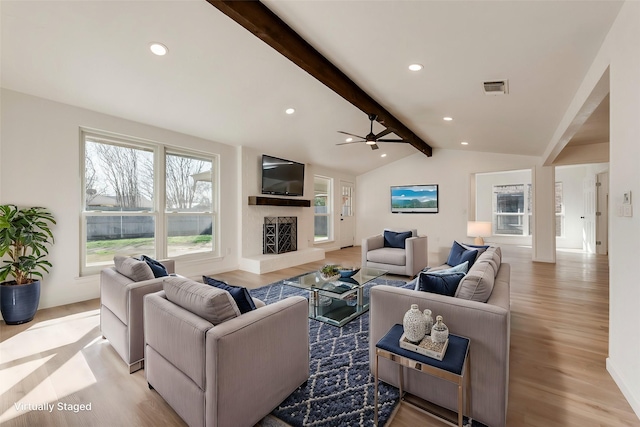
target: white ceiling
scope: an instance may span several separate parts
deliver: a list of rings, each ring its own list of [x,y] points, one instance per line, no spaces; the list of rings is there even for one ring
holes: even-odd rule
[[[376,152],[361,144],[334,146],[345,139],[337,130],[366,135],[369,125],[368,117],[203,0],[155,1],[1,1],[1,81],[2,87],[232,145],[251,146],[269,154],[359,174],[417,152],[407,144],[381,144]],[[533,155],[542,155],[619,10],[621,1],[293,1],[267,0],[263,2],[380,103],[432,147]],[[509,79],[509,95],[489,97],[482,92],[483,80]],[[150,54],[148,44],[154,40],[166,44],[171,52],[163,58]],[[407,65],[416,62],[426,66],[421,72],[409,72]],[[297,109],[294,115],[283,114],[287,106]],[[443,122],[442,116],[454,116],[454,122]],[[384,129],[376,123],[374,132]]]

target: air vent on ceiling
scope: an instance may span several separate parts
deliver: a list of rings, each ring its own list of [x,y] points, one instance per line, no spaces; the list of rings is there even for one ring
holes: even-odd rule
[[[499,81],[487,81],[483,83],[484,89],[484,93],[487,95],[501,95],[508,94],[508,80],[501,80]]]

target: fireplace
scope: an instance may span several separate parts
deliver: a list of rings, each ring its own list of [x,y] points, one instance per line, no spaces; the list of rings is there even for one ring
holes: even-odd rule
[[[286,216],[288,217],[264,217],[263,234],[263,254],[278,254],[295,251],[297,250],[297,217]]]

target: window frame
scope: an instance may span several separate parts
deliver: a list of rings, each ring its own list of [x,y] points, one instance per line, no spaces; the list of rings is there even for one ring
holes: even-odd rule
[[[219,201],[220,193],[219,184],[220,180],[219,155],[179,147],[167,144],[112,133],[93,129],[80,128],[80,185],[81,197],[80,228],[80,255],[79,276],[98,274],[102,268],[113,266],[113,261],[91,265],[87,265],[87,217],[94,216],[150,216],[154,218],[154,236],[155,256],[158,260],[168,258],[168,225],[169,217],[175,213],[169,212],[166,206],[166,155],[177,155],[197,158],[211,162],[212,167],[211,212],[197,212],[179,213],[189,215],[211,215],[212,227],[212,250],[175,256],[171,258],[189,261],[213,259],[220,257],[220,248]],[[153,201],[151,209],[147,211],[90,211],[86,209],[87,198],[86,189],[86,144],[88,139],[108,144],[129,148],[137,148],[152,152],[154,164]]]
[[[492,234],[493,236],[508,237],[517,237],[528,236],[530,233],[530,225],[531,213],[528,208],[529,204],[529,197],[530,197],[527,186],[531,184],[517,183],[519,184],[501,184],[493,185],[492,194],[493,192],[493,205],[492,214],[493,228],[494,232]],[[496,191],[496,187],[522,187],[523,203],[523,212],[498,212],[498,191]],[[510,217],[519,217],[522,224],[522,233],[518,234],[511,234],[497,233],[498,227],[498,217]]]
[[[333,241],[333,178],[321,175],[314,175],[314,220],[314,244],[320,244]],[[315,185],[317,179],[322,180],[326,180],[327,184],[327,192],[326,203],[327,213],[316,213],[315,208],[316,190]],[[315,217],[327,217],[327,238],[316,239],[315,224]]]

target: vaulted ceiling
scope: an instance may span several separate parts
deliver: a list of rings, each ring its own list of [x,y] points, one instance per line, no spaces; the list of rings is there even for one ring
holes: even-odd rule
[[[380,144],[380,150],[373,151],[364,144],[334,145],[345,141],[338,129],[364,136],[369,130],[368,116],[203,0],[155,1],[1,1],[2,22],[1,87],[228,144],[248,146],[273,155],[359,174],[417,152],[408,144]],[[619,1],[293,1],[265,0],[266,5],[375,100],[432,147],[542,156],[622,4]],[[484,95],[482,82],[508,78],[508,95]],[[165,57],[156,57],[148,51],[149,42],[161,42],[170,49]],[[406,67],[415,62],[425,67],[416,73]],[[290,106],[297,111],[290,116],[283,111]],[[585,131],[587,139],[599,130]],[[384,128],[376,123],[374,133]]]

